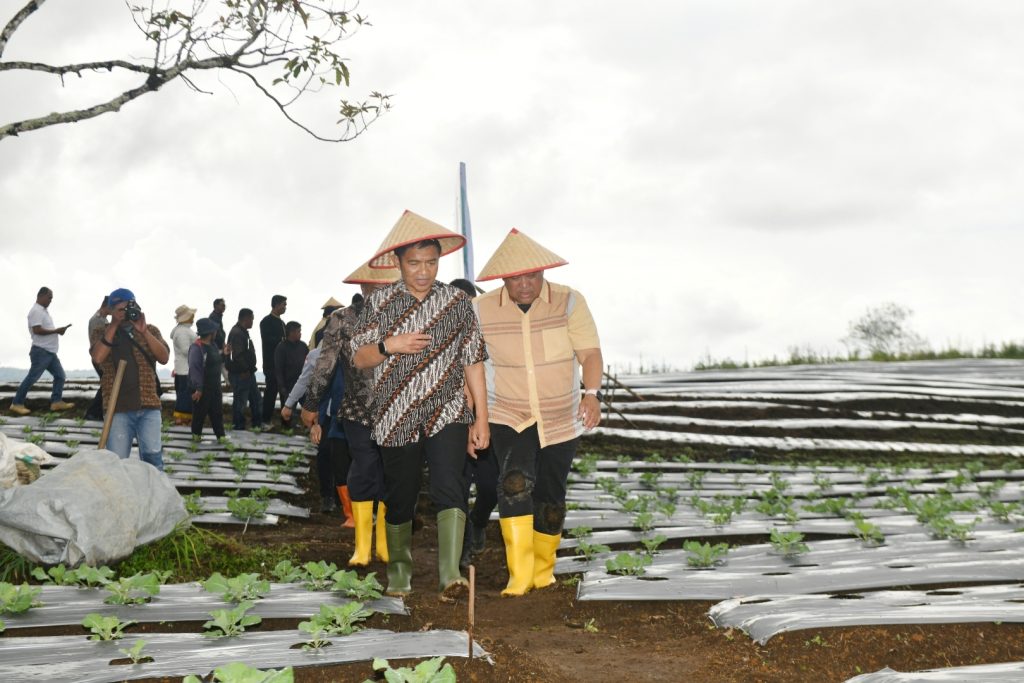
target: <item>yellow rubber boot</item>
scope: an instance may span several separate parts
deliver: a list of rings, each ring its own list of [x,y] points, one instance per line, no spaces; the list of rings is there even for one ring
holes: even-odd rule
[[[375,538],[376,542],[375,556],[379,561],[386,563],[389,561],[385,520],[386,507],[382,500],[377,503],[376,532]]]
[[[352,503],[347,486],[338,486],[337,489],[342,506],[343,513],[346,518],[342,526],[346,528],[351,528],[355,526],[352,511]]]
[[[534,579],[534,544],[533,515],[523,515],[518,517],[503,518],[499,520],[505,547],[509,579],[506,587],[501,593],[502,597],[515,596],[522,596],[532,588]]]
[[[561,542],[561,534],[551,535],[533,531],[533,587],[539,589],[555,584],[554,571],[556,552]]]
[[[348,562],[348,566],[366,567],[370,562],[371,545],[373,534],[373,501],[356,501],[351,503],[351,512],[354,520],[355,540],[355,550]]]

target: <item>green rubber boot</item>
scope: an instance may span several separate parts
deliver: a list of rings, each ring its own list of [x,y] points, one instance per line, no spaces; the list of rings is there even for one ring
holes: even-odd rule
[[[389,560],[387,566],[387,576],[388,582],[386,594],[393,596],[404,596],[411,593],[412,560],[411,553],[412,521],[397,525],[386,523],[386,539],[389,552]]]
[[[439,590],[444,598],[452,599],[460,597],[466,593],[468,588],[468,583],[460,572],[459,566],[466,522],[466,514],[458,508],[451,508],[440,511],[437,515]]]

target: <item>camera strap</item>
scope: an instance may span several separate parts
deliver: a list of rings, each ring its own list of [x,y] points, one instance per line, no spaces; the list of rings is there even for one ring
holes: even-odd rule
[[[147,360],[155,369],[156,365],[156,359],[151,353],[136,340],[134,335],[129,331],[125,331],[126,335],[132,343],[143,355]]]

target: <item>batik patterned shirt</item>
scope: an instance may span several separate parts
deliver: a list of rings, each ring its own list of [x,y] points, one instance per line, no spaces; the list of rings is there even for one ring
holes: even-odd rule
[[[373,292],[366,302],[350,344],[353,355],[365,344],[375,345],[389,337],[409,333],[426,333],[432,340],[422,352],[410,354],[393,354],[373,369],[371,417],[374,438],[380,446],[393,447],[418,442],[421,435],[434,436],[451,423],[473,423],[473,415],[467,404],[465,394],[465,367],[487,359],[478,321],[468,296],[456,287],[435,281],[422,302],[411,294],[403,280]]]
[[[330,389],[332,378],[340,362],[344,374],[345,390],[337,417],[357,422],[367,427],[371,427],[369,407],[371,394],[372,369],[358,370],[352,362],[353,352],[349,343],[356,328],[358,314],[355,308],[350,306],[336,310],[328,317],[320,347],[320,354],[313,369],[303,403],[303,408],[316,413],[321,397]]]

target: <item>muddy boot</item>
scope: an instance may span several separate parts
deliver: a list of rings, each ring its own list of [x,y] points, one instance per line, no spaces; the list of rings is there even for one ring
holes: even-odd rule
[[[338,486],[337,489],[338,495],[340,499],[345,520],[342,526],[346,528],[351,528],[355,526],[352,509],[352,503],[347,486]]]
[[[503,597],[523,595],[533,587],[535,576],[534,562],[535,558],[533,520],[533,514],[500,519],[500,524],[505,547],[509,579],[507,586],[501,593]]]
[[[560,534],[554,535],[544,534],[540,532],[534,531],[533,536],[534,564],[534,571],[533,588],[542,588],[555,584],[554,571],[556,552],[559,546],[561,538]]]
[[[439,591],[443,599],[453,599],[461,597],[467,593],[468,583],[460,574],[459,565],[466,522],[466,514],[458,508],[450,508],[438,512],[437,519],[438,554]]]
[[[401,597],[411,593],[412,562],[411,551],[412,521],[396,525],[385,523],[386,527],[387,545],[389,553],[389,561],[387,567],[387,574],[388,582],[386,594]]]
[[[351,507],[355,532],[355,547],[354,552],[348,562],[349,567],[364,567],[369,565],[373,532],[373,501],[353,501]]]
[[[385,522],[386,506],[381,500],[377,505],[376,530],[375,540],[376,542],[375,555],[377,559],[387,564],[389,560],[388,546]]]

